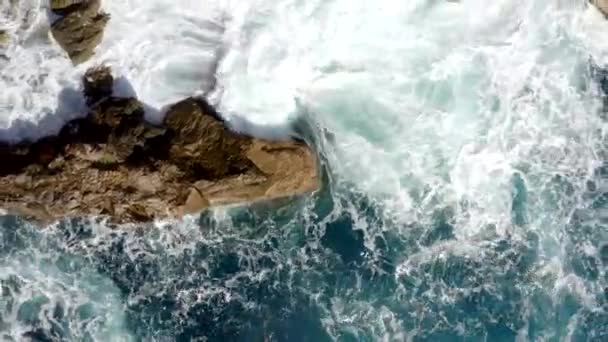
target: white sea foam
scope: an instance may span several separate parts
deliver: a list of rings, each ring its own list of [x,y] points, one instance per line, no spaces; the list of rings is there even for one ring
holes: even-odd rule
[[[0,47],[0,128],[0,139],[14,141],[25,139],[34,139],[57,132],[67,120],[82,115],[84,104],[81,96],[76,87],[77,81],[77,74],[58,46],[52,42],[48,34],[49,28],[46,14],[40,0],[26,0],[18,2],[13,6],[10,1],[1,1],[0,6],[0,29],[6,30],[9,38],[8,44]]]
[[[104,8],[113,16],[94,60],[74,69],[50,39],[21,47],[12,43],[7,52],[11,59],[0,66],[8,91],[0,93],[2,137],[13,139],[43,134],[76,113],[55,113],[60,89],[77,89],[77,78],[89,64],[104,62],[110,64],[121,81],[118,93],[135,94],[150,106],[149,120],[160,121],[163,107],[186,95],[206,93],[236,129],[274,137],[288,135],[288,124],[303,108],[335,135],[335,144],[326,151],[335,179],[369,196],[391,225],[369,224],[353,203],[337,203],[328,221],[347,212],[364,235],[366,248],[373,250],[376,235],[386,230],[408,238],[414,223],[427,224],[439,208],[452,208],[455,240],[426,248],[396,265],[397,278],[412,272],[442,293],[424,293],[447,302],[474,290],[447,285],[420,270],[422,266],[443,262],[442,255],[466,259],[500,269],[492,264],[500,255],[484,237],[503,238],[521,246],[527,233],[539,235],[539,264],[551,265],[550,270],[530,270],[530,278],[556,277],[547,288],[557,303],[560,290],[576,293],[585,306],[596,305],[590,298],[599,293],[602,284],[590,282],[567,268],[567,244],[578,244],[567,238],[574,213],[585,206],[586,185],[605,156],[605,123],[599,113],[602,101],[587,76],[590,59],[601,65],[608,64],[607,20],[585,1],[468,0],[454,1],[426,0],[398,1],[309,0],[193,1],[179,0],[105,1]],[[329,326],[368,321],[370,317],[387,317],[375,326],[390,328],[393,314],[380,307],[358,312],[363,305],[355,301],[351,306],[334,298]],[[27,29],[13,25],[24,20],[26,12],[19,12],[20,19],[5,20],[20,37],[37,37],[35,28],[45,31],[45,18],[25,20]],[[522,207],[523,224],[513,219],[515,195],[526,194]],[[407,299],[406,289],[392,300],[424,305],[425,297]],[[521,180],[524,190],[514,187],[516,174]],[[486,269],[475,277],[491,276]],[[581,242],[585,252],[594,250]],[[391,332],[393,338],[405,332]],[[176,235],[174,244],[183,245]],[[489,286],[501,285],[488,280]],[[585,214],[593,222],[593,213]]]

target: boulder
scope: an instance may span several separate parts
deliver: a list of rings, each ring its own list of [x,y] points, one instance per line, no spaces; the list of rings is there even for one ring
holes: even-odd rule
[[[169,151],[169,157],[174,164],[181,165],[184,171],[192,178],[219,179],[235,174],[239,174],[255,169],[255,165],[247,159],[243,151],[251,144],[252,139],[229,131],[225,124],[212,107],[203,100],[191,98],[182,101],[170,107],[165,118],[165,126],[173,137],[174,142]]]
[[[112,95],[114,80],[110,68],[106,66],[102,66],[89,69],[85,74],[83,79],[84,87],[84,94],[88,104],[90,105],[99,101]]]
[[[232,132],[211,105],[203,99],[187,98],[170,107],[162,126],[154,126],[144,120],[143,106],[136,98],[118,98],[110,96],[112,79],[108,70],[90,69],[83,79],[88,98],[96,99],[87,116],[67,123],[57,136],[48,137],[32,143],[26,142],[16,145],[0,143],[0,157],[5,163],[0,164],[0,208],[12,213],[46,222],[69,216],[107,216],[118,223],[147,221],[196,213],[210,206],[253,202],[309,193],[320,187],[315,155],[307,145],[298,141],[269,141]],[[91,80],[90,76],[99,74],[98,83]]]
[[[253,138],[230,131],[225,123],[212,107],[203,100],[190,98],[177,103],[168,110],[165,120],[166,127],[173,136],[174,144],[170,147],[169,159],[176,165],[180,165],[185,176],[193,181],[190,196],[193,200],[185,206],[186,212],[192,212],[194,203],[202,203],[198,210],[210,205],[218,205],[266,200],[314,191],[319,185],[317,173],[316,159],[308,146],[294,140],[281,142]]]
[[[58,43],[67,53],[74,64],[79,64],[86,61],[94,54],[94,50],[101,41],[103,37],[103,31],[109,19],[109,15],[99,11],[100,4],[100,0],[58,0],[51,2],[51,7],[56,13],[65,15],[56,20],[51,26],[51,32],[54,38]]]

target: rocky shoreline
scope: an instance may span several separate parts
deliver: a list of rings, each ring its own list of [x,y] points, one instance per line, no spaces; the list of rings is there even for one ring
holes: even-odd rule
[[[47,222],[67,216],[105,215],[118,222],[140,222],[195,213],[210,206],[266,200],[311,192],[319,187],[316,156],[305,143],[298,141],[270,141],[251,137],[230,131],[218,114],[204,99],[188,98],[169,107],[162,127],[145,122],[143,105],[136,98],[119,98],[110,96],[112,77],[108,68],[99,68],[88,71],[84,78],[84,87],[91,109],[86,118],[74,120],[66,124],[58,135],[42,139],[36,142],[13,145],[0,144],[0,159],[4,161],[0,166],[0,206],[9,212]]]
[[[9,213],[46,223],[66,217],[106,216],[116,223],[144,222],[196,213],[210,206],[243,203],[281,198],[312,192],[320,188],[316,155],[309,146],[298,140],[270,141],[232,132],[213,107],[202,98],[187,98],[169,107],[162,125],[156,126],[144,121],[144,105],[135,98],[112,97],[114,80],[110,69],[104,65],[88,70],[83,79],[83,92],[90,109],[86,117],[68,122],[57,135],[30,142],[15,144],[0,142],[0,208]],[[52,25],[52,34],[76,65],[92,57],[95,46],[100,42],[108,15],[99,12],[99,0],[51,1],[52,9],[63,16]]]

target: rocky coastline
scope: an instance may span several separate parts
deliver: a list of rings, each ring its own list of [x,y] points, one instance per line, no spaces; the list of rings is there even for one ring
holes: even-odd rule
[[[316,157],[311,149],[301,141],[269,141],[232,132],[214,109],[202,98],[187,98],[173,105],[168,109],[163,125],[155,126],[144,121],[144,106],[135,98],[110,97],[112,78],[109,68],[102,67],[88,71],[84,78],[84,90],[91,107],[87,117],[68,122],[58,135],[44,138],[36,142],[16,144],[0,143],[0,207],[11,213],[45,222],[49,222],[67,216],[82,216],[99,215],[108,216],[118,222],[138,222],[196,213],[210,206],[267,200],[311,192],[319,187]]]
[[[68,122],[57,135],[46,137],[37,141],[14,144],[0,141],[0,208],[8,213],[47,223],[66,217],[105,216],[118,223],[143,222],[197,213],[211,206],[244,203],[282,198],[311,192],[320,188],[316,154],[300,140],[274,141],[260,139],[231,131],[216,110],[203,98],[187,98],[170,106],[161,125],[152,125],[144,120],[144,106],[137,98],[112,96],[114,80],[111,69],[105,65],[88,69],[82,80],[83,93],[90,110],[85,117]],[[90,58],[103,33],[103,27],[110,16],[99,12],[99,0],[61,1],[51,1],[52,9],[61,17],[52,25],[51,33],[76,65]]]

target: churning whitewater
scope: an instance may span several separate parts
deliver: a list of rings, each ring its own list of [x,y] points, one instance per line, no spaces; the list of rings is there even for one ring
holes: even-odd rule
[[[148,106],[147,119],[159,123],[165,106],[192,94],[206,95],[236,130],[272,137],[285,137],[305,122],[324,162],[324,188],[313,196],[284,204],[217,209],[177,222],[156,222],[144,227],[112,227],[101,219],[64,221],[41,229],[13,216],[0,216],[0,340],[70,341],[606,341],[608,337],[608,177],[605,96],[601,87],[608,88],[608,21],[584,0],[407,0],[209,0],[105,0],[102,8],[112,16],[94,59],[75,68],[49,34],[50,14],[45,0],[1,0],[0,28],[7,31],[8,41],[0,47],[0,140],[35,139],[56,132],[65,121],[86,113],[77,83],[88,66],[108,63],[118,77],[117,88],[121,94],[135,94]]]

